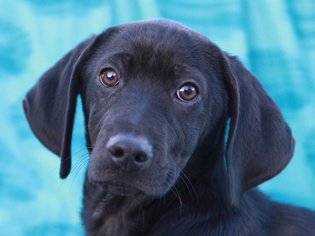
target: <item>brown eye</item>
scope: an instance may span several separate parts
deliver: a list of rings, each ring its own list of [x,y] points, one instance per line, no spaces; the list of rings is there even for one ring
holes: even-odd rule
[[[105,68],[100,71],[99,78],[102,84],[109,87],[112,87],[118,84],[119,82],[119,77],[116,71],[112,68]]]
[[[179,100],[184,101],[184,102],[191,101],[196,98],[198,94],[196,86],[192,85],[194,84],[186,83],[188,84],[185,84],[178,89],[176,94]]]

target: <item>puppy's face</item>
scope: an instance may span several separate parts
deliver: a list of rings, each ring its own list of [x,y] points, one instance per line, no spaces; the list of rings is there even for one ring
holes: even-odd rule
[[[126,195],[141,192],[147,195],[156,196],[165,194],[174,184],[194,151],[205,135],[224,113],[224,99],[223,86],[217,74],[210,68],[218,67],[214,60],[212,65],[201,64],[203,60],[209,62],[208,54],[215,58],[215,49],[211,55],[204,52],[209,49],[203,44],[203,37],[175,28],[169,29],[165,27],[151,29],[150,25],[131,26],[113,34],[111,39],[84,64],[82,76],[83,86],[82,96],[85,109],[88,137],[91,147],[91,154],[88,169],[88,177],[91,182],[105,186],[115,194]]]
[[[67,177],[71,169],[71,139],[77,94],[81,94],[85,116],[87,145],[91,154],[88,169],[88,178],[91,182],[107,188],[107,192],[120,195],[130,195],[141,193],[150,196],[161,196],[169,190],[186,170],[195,175],[195,179],[202,178],[199,174],[220,174],[220,178],[225,184],[230,204],[238,205],[243,192],[278,174],[290,161],[294,148],[294,141],[290,131],[278,108],[252,74],[234,57],[228,55],[203,36],[179,24],[165,20],[155,21],[139,22],[113,27],[98,35],[85,40],[67,54],[45,73],[27,94],[23,102],[25,114],[34,133],[45,146],[61,158],[60,178]],[[225,124],[230,117],[230,124],[226,144],[224,145]]]

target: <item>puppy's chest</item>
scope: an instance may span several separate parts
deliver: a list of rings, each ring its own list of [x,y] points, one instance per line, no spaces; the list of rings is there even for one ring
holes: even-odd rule
[[[127,219],[125,215],[117,214],[115,215],[108,216],[101,220],[99,227],[96,232],[95,236],[107,236],[114,235],[129,236],[130,234],[129,232],[131,227],[131,223]]]
[[[99,201],[94,208],[89,211],[91,213],[88,222],[91,227],[86,227],[91,230],[86,234],[89,236],[128,236],[139,235],[140,230],[142,232],[144,228],[144,218],[142,210],[134,209],[128,209],[128,207],[133,206],[132,202],[119,202],[119,204],[115,201]]]

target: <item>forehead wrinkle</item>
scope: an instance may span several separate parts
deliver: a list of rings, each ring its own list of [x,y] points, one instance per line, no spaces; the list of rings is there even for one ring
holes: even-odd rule
[[[132,64],[133,70],[143,73],[148,73],[152,74],[153,72],[159,74],[163,73],[164,74],[170,74],[174,66],[174,61],[176,61],[175,56],[176,54],[173,49],[169,47],[169,45],[161,43],[154,43],[150,38],[142,41],[138,40],[134,40],[131,44],[130,41],[126,47],[128,48],[128,52],[132,55]]]
[[[163,52],[171,51],[175,51],[178,53],[185,50],[182,49],[188,49],[193,46],[194,42],[196,39],[196,35],[192,35],[188,30],[184,30],[181,28],[176,28],[163,26],[153,27],[146,25],[139,26],[126,29],[122,30],[119,36],[121,40],[122,45],[125,50],[141,50],[144,48],[150,49],[152,51],[165,51]]]
[[[131,55],[132,61],[130,70],[133,70],[134,74],[142,73],[148,76],[153,76],[157,74],[164,77],[170,77],[174,76],[177,65],[186,65],[193,68],[200,68],[200,58],[203,53],[200,47],[200,41],[198,36],[186,29],[179,28],[157,27],[139,26],[135,27],[121,29],[120,31],[113,40],[115,46],[112,50],[117,53],[122,52],[126,52]]]

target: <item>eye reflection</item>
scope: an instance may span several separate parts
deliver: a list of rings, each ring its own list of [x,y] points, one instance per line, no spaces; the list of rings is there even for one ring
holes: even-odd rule
[[[195,99],[197,97],[198,93],[196,86],[190,83],[188,83],[183,85],[178,89],[176,94],[179,100],[187,102],[187,101],[191,101]]]
[[[109,87],[112,87],[118,84],[120,79],[115,69],[111,68],[104,68],[106,69],[102,69],[99,75],[99,78],[102,84]]]

